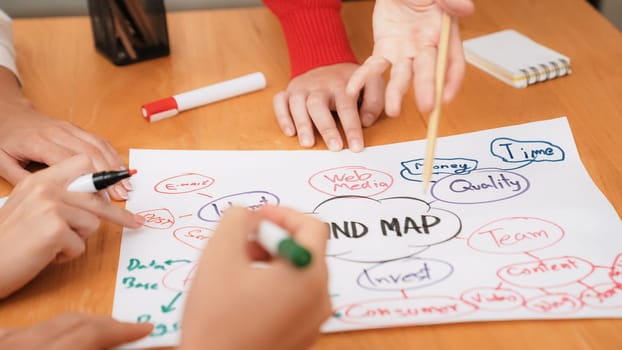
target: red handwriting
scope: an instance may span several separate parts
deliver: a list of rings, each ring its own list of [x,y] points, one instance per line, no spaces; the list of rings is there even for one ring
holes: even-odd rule
[[[603,283],[605,284],[600,284],[593,287],[589,287],[583,291],[580,297],[583,302],[591,307],[598,308],[609,308],[622,307],[622,285],[610,283]]]
[[[611,267],[609,275],[612,280],[613,281],[618,284],[622,284],[622,254],[618,254],[620,255],[617,255]]]
[[[182,227],[177,229],[173,232],[173,236],[179,241],[183,243],[188,246],[198,250],[202,250],[205,244],[212,234],[212,230],[208,228],[196,226],[188,226],[186,227]]]
[[[525,252],[537,250],[549,247],[561,240],[564,236],[564,230],[558,225],[552,222],[542,219],[530,217],[510,217],[496,220],[489,223],[475,230],[468,238],[468,244],[471,248],[488,253],[501,254],[519,254]]]
[[[476,306],[455,298],[443,296],[428,296],[406,299],[402,298],[394,299],[374,300],[352,304],[340,307],[334,312],[340,315],[339,320],[350,323],[355,323],[369,325],[380,325],[384,326],[391,325],[418,324],[434,323],[443,320],[447,320],[470,313],[477,310]]]
[[[578,281],[590,275],[594,270],[594,266],[588,261],[581,258],[566,256],[539,260],[508,265],[500,269],[497,274],[501,279],[515,285],[528,288],[536,288],[555,287],[567,285]]]
[[[167,229],[173,226],[175,220],[173,215],[168,208],[160,208],[158,209],[152,209],[139,212],[136,214],[143,216],[145,220],[144,226],[155,229]]]
[[[156,192],[167,194],[176,194],[187,193],[200,190],[210,186],[216,181],[212,178],[204,175],[193,173],[185,173],[162,180],[153,187]]]
[[[463,292],[460,298],[466,302],[476,305],[480,309],[494,311],[505,311],[517,308],[523,305],[524,301],[525,301],[522,295],[515,291],[507,289],[485,288],[478,288]]]
[[[583,306],[582,302],[573,296],[563,293],[559,293],[555,294],[549,294],[532,298],[526,302],[526,307],[531,310],[536,312],[558,314],[565,314],[579,311]]]
[[[175,292],[185,292],[189,290],[192,281],[198,265],[197,261],[192,263],[185,263],[174,269],[165,274],[162,280],[162,283],[166,288]]]
[[[479,232],[479,234],[489,234],[498,248],[499,247],[510,245],[513,245],[525,240],[532,240],[543,239],[545,240],[549,238],[549,235],[546,230],[541,230],[534,232],[522,232],[502,233],[500,236],[498,231],[502,231],[504,228],[495,228],[488,231]]]
[[[393,182],[393,177],[389,174],[379,170],[371,169],[360,166],[348,166],[344,167],[334,168],[321,171],[311,176],[309,180],[311,187],[318,191],[332,196],[349,195],[373,196],[382,193],[392,186]]]

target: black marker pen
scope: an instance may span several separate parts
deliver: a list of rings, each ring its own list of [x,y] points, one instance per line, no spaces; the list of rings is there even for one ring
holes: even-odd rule
[[[104,171],[83,175],[71,182],[67,188],[68,191],[79,192],[96,192],[106,188],[116,183],[137,173],[137,170],[131,169],[132,170],[110,171]]]

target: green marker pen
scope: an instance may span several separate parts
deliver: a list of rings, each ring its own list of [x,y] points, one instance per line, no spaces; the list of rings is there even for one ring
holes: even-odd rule
[[[285,230],[274,224],[268,221],[264,221],[260,223],[257,239],[261,246],[274,256],[278,255],[290,261],[296,268],[305,268],[311,261],[312,257],[310,252],[293,240],[291,236],[287,234]]]

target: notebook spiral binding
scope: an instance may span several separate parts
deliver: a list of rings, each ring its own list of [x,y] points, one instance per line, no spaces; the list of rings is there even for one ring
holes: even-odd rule
[[[567,75],[571,72],[569,62],[564,59],[557,60],[548,62],[548,64],[540,64],[536,66],[530,66],[525,69],[519,69],[523,73],[523,77],[527,82],[527,86],[537,83]]]

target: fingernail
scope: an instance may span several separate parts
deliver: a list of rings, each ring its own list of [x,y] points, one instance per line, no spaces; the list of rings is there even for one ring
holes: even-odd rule
[[[301,137],[300,142],[303,147],[311,147],[313,146],[313,142],[310,136],[306,134],[302,134]]]
[[[340,142],[336,139],[329,139],[328,142],[328,146],[329,150],[333,151],[337,151],[341,150],[342,147]]]
[[[128,191],[132,191],[133,189],[131,184],[128,179],[123,179],[125,180],[121,180],[121,183],[124,188]],[[127,168],[123,165],[121,165],[120,168],[120,170],[127,170]]]
[[[129,180],[127,179],[125,179],[120,182],[127,191],[132,191],[133,189],[133,188]]]
[[[108,192],[106,191],[102,191],[101,194],[102,192],[102,197],[108,202],[112,201],[111,200],[111,198]]]
[[[364,127],[368,127],[372,125],[374,121],[374,117],[372,114],[368,113],[365,113],[363,117],[362,123]]]
[[[143,225],[145,221],[145,218],[143,216],[136,214],[134,214],[135,221],[141,225]]]
[[[127,200],[128,196],[128,194],[126,190],[121,186],[116,185],[114,188],[115,192],[122,198],[125,200]]]
[[[356,153],[361,152],[363,149],[363,144],[361,140],[359,139],[353,139],[349,141],[350,150]]]
[[[284,134],[287,136],[294,136],[295,133],[293,128],[290,126],[285,126],[284,129]]]

